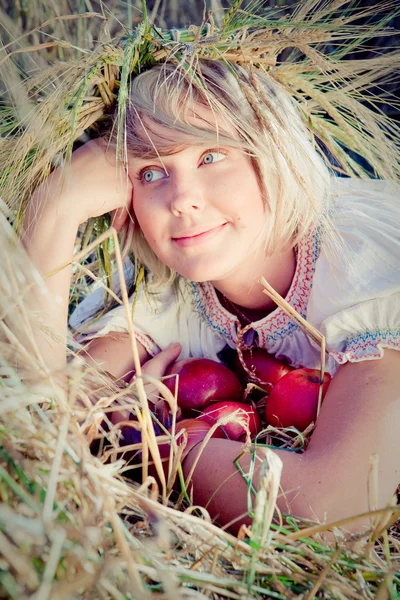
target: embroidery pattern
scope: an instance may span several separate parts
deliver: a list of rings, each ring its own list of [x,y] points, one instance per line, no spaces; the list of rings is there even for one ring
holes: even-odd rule
[[[383,355],[383,348],[387,348],[400,349],[400,329],[393,330],[389,329],[383,330],[377,329],[373,331],[368,330],[353,337],[347,339],[343,352],[329,352],[339,364],[345,364],[347,361],[354,362],[365,360],[366,357],[371,358],[381,358]]]
[[[306,317],[308,300],[312,284],[312,280],[315,270],[315,264],[319,256],[321,248],[320,240],[322,227],[318,225],[299,243],[296,271],[286,299],[302,316]],[[219,302],[214,288],[210,282],[199,283],[191,282],[191,290],[194,309],[199,313],[203,321],[207,323],[211,329],[232,343],[236,342],[236,329],[238,318],[230,314]],[[259,346],[264,348],[282,338],[292,334],[299,328],[282,309],[278,308],[263,319],[255,323],[253,328],[259,334]]]

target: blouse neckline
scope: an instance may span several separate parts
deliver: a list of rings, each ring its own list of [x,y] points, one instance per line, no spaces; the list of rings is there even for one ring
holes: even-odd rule
[[[315,264],[320,253],[321,224],[310,228],[309,232],[298,244],[297,262],[295,272],[289,290],[285,297],[286,301],[306,319],[308,299],[312,285],[312,281],[315,270]],[[232,342],[236,342],[238,328],[240,328],[240,320],[221,305],[214,287],[210,282],[189,282],[194,308],[213,330]],[[248,325],[258,334],[260,348],[267,346],[268,337],[288,334],[298,327],[278,305],[274,310],[261,319]]]

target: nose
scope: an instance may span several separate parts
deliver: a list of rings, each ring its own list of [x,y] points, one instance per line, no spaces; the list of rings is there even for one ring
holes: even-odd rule
[[[170,204],[171,212],[176,216],[193,212],[199,212],[203,210],[205,202],[203,191],[199,185],[193,180],[195,179],[188,176],[184,178],[175,178],[171,191],[171,197]]]

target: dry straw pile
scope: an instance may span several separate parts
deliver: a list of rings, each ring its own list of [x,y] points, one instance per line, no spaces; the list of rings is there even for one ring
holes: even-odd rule
[[[1,106],[0,182],[3,201],[0,207],[0,376],[0,587],[1,597],[17,599],[110,598],[279,598],[397,598],[400,587],[400,535],[395,523],[400,514],[400,505],[374,512],[374,527],[363,538],[346,540],[339,526],[313,525],[288,517],[284,525],[274,510],[279,481],[274,475],[273,454],[266,448],[262,481],[253,503],[253,524],[239,540],[211,523],[206,511],[194,511],[184,487],[178,500],[171,493],[173,479],[181,477],[178,448],[168,431],[160,438],[172,441],[168,482],[163,475],[142,379],[126,388],[84,365],[70,345],[65,378],[53,378],[42,361],[32,329],[38,325],[51,337],[41,314],[31,309],[41,297],[46,303],[46,288],[29,261],[9,222],[18,225],[31,192],[55,166],[69,159],[75,141],[97,134],[119,98],[119,154],[124,159],[124,107],[131,75],[160,61],[171,60],[195,70],[197,57],[218,57],[267,70],[295,96],[314,136],[336,170],[364,177],[373,175],[399,180],[399,125],[381,110],[381,85],[394,85],[400,65],[400,51],[394,48],[364,59],[370,37],[393,35],[386,25],[393,17],[393,2],[382,2],[375,8],[361,9],[346,1],[317,3],[311,0],[288,11],[248,6],[245,12],[236,1],[216,26],[212,16],[200,26],[177,32],[157,29],[147,17],[132,31],[117,39],[110,35],[109,13],[59,16],[1,52],[0,67],[12,102]],[[88,224],[80,233],[75,260],[73,298],[86,294],[90,278],[105,284],[100,263],[109,272],[112,265],[121,270],[118,238],[111,230],[103,234],[107,221]],[[121,403],[135,413],[142,427],[143,484],[126,479],[126,452],[138,450],[138,445],[119,450],[118,430],[107,431],[109,412]],[[99,19],[98,42],[80,48],[72,38],[56,36],[54,26],[64,23]],[[20,76],[28,63],[21,59],[36,54],[39,67],[26,78]],[[153,460],[161,480],[161,490],[148,472],[148,460]],[[63,52],[46,67],[42,54],[50,49]],[[105,450],[95,457],[88,445],[95,442]],[[361,46],[364,52],[357,61],[346,56]],[[336,539],[328,543],[321,532],[332,528]],[[174,406],[174,399],[160,382],[158,389]],[[395,95],[384,100],[399,108]],[[373,471],[371,479],[371,509],[374,501]],[[130,315],[125,289],[121,299]],[[98,261],[92,253],[102,243]]]

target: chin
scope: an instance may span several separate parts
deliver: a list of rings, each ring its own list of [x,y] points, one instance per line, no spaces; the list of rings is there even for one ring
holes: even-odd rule
[[[208,266],[188,268],[176,268],[175,270],[182,276],[191,281],[199,283],[209,281],[215,281],[226,278],[228,274],[232,272],[232,269],[226,269],[218,268],[217,265],[213,265],[212,267]]]

